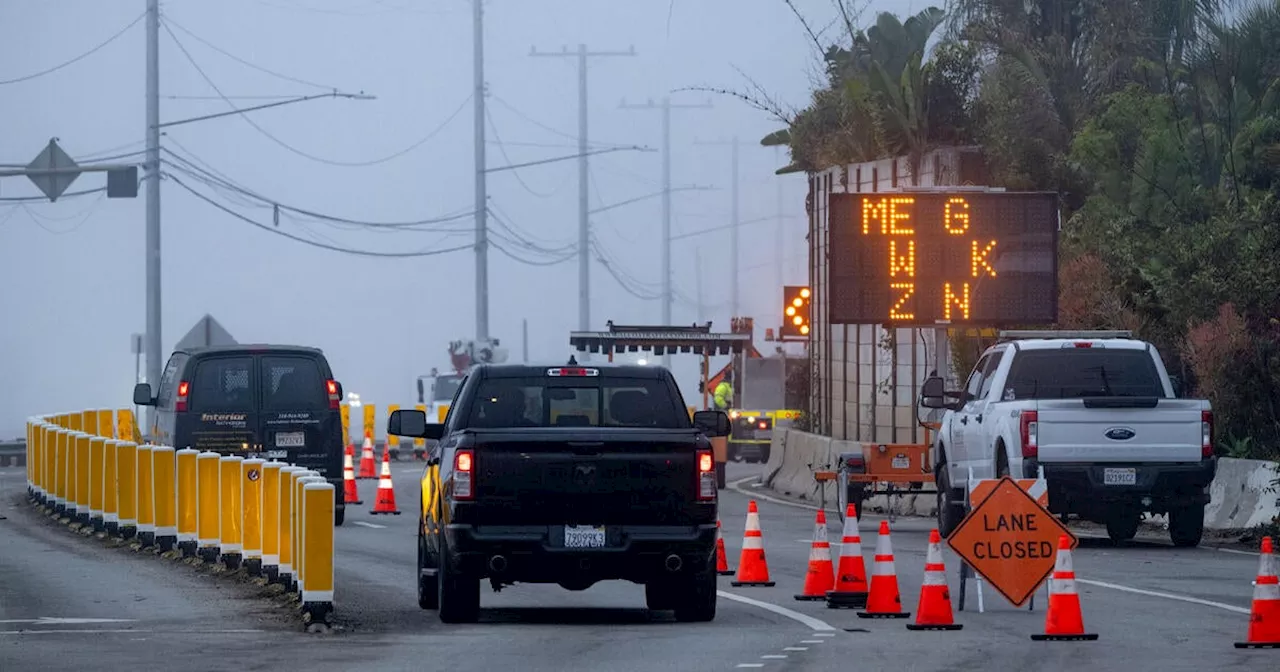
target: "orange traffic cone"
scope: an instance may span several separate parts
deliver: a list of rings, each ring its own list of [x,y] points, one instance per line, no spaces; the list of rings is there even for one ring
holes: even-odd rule
[[[1086,634],[1084,630],[1081,607],[1076,586],[1071,555],[1071,539],[1066,535],[1061,535],[1053,574],[1049,584],[1049,597],[1046,617],[1045,634],[1031,635],[1033,641],[1091,641],[1099,639],[1097,634]]]
[[[794,596],[796,600],[807,601],[815,601],[824,600],[827,592],[834,588],[834,571],[827,534],[827,525],[824,510],[818,510],[816,515],[814,535],[811,547],[807,571],[802,593]]]
[[[856,613],[859,618],[908,618],[911,612],[903,612],[890,536],[888,521],[881,521],[874,558],[874,562],[866,611]]]
[[[388,514],[401,515],[396,505],[394,490],[390,469],[389,454],[384,450],[381,472],[376,492],[375,505],[372,514]]]
[[[1260,562],[1254,592],[1246,642],[1235,642],[1235,648],[1280,648],[1280,580],[1278,576],[1277,557],[1274,553],[1272,538],[1268,536],[1262,539]]]
[[[354,446],[348,445],[345,450],[344,457],[343,477],[344,481],[344,503],[360,505],[364,503],[359,498],[358,489],[354,474],[353,458],[354,456]]]
[[[748,510],[742,550],[736,579],[730,583],[733,587],[749,586],[758,586],[769,587],[774,586],[776,582],[770,580],[764,548],[757,505],[755,500],[750,500]]]
[[[864,559],[862,555],[860,534],[855,505],[849,504],[847,508],[834,589],[826,594],[828,608],[850,608],[861,609],[866,607],[868,593],[868,585]]]
[[[727,566],[727,556],[724,543],[723,538],[720,532],[721,524],[717,519],[717,536],[716,547],[717,563],[716,570],[719,575],[731,575],[735,572]]]
[[[960,630],[963,626],[954,622],[953,614],[941,548],[941,538],[937,529],[931,530],[924,572],[924,577],[917,609],[916,621],[905,626],[910,630]]]
[[[372,479],[377,477],[376,471],[376,463],[371,433],[366,431],[362,447],[358,479]]]

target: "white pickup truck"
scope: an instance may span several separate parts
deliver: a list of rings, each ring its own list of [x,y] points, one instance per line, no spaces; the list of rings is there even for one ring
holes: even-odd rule
[[[1048,488],[1049,510],[1065,519],[1070,515],[1105,524],[1112,541],[1132,539],[1143,513],[1168,514],[1170,536],[1175,546],[1195,546],[1200,542],[1209,488],[1217,470],[1213,446],[1213,418],[1209,401],[1180,398],[1155,347],[1124,332],[1000,332],[1000,342],[984,351],[961,391],[945,391],[943,378],[931,377],[923,384],[920,402],[925,408],[945,409],[933,449],[938,494],[939,531],[948,536],[964,516],[968,478],[1035,478],[1042,467]]]

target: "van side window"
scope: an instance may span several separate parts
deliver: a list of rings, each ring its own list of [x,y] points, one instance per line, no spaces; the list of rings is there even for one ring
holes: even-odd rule
[[[217,357],[199,361],[189,395],[191,411],[230,411],[251,412],[255,409],[253,390],[253,361],[251,357]]]
[[[323,410],[328,408],[328,395],[320,368],[313,358],[301,356],[277,355],[264,355],[261,360],[263,398],[262,409],[269,411]]]
[[[189,356],[175,352],[169,359],[163,372],[157,389],[155,393],[157,398],[157,408],[166,410],[170,410],[174,407],[175,389],[182,370]]]

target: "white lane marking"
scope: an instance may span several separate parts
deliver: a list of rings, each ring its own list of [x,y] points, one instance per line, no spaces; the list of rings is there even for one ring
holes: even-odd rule
[[[1249,609],[1208,600],[1182,595],[1147,590],[1100,581],[1081,579],[1077,578],[1076,583],[1100,587],[1137,594],[1167,599],[1217,608],[1236,613],[1248,615],[1251,613]]]
[[[384,525],[362,521],[352,521],[352,524],[374,529],[384,529],[387,527]]]
[[[26,623],[42,625],[69,625],[78,624],[111,623],[136,622],[136,619],[92,618],[72,618],[50,617],[40,617],[35,619],[14,619],[0,620],[0,624],[11,623]]]
[[[824,640],[803,640],[799,643],[804,644],[820,644],[824,643]]]
[[[735,666],[738,668],[760,668],[764,667],[764,663],[740,663]]]
[[[803,651],[807,651],[809,647],[784,647],[783,650],[786,651],[791,651],[796,652]]]
[[[823,637],[827,638],[834,637],[836,634],[829,632],[816,632],[811,636],[818,637]]]
[[[787,658],[788,656],[784,654],[767,654],[761,656],[762,659],[773,660],[782,660]]]
[[[137,634],[145,633],[162,634],[198,635],[205,634],[249,634],[264,633],[268,631],[255,629],[224,629],[202,630],[164,630],[142,629],[112,628],[106,629],[38,629],[16,630],[0,630],[0,635],[64,634],[120,634],[124,633]]]
[[[815,631],[835,632],[836,628],[818,619],[774,604],[742,596],[719,589],[716,594],[721,597],[760,608],[796,621]]]
[[[745,490],[740,487],[745,482],[758,478],[757,476],[750,476],[733,482],[728,484],[729,488],[737,493],[750,498],[802,509],[814,511],[818,510],[817,506],[799,503],[785,500],[767,495],[762,492]],[[829,508],[825,510],[835,513],[835,509]]]
[[[1222,552],[1236,554],[1258,557],[1261,553],[1250,551],[1241,550],[1235,549],[1231,549],[1218,547],[1215,550]]]

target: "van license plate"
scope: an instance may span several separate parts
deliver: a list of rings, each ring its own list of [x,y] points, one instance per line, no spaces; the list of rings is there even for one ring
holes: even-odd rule
[[[1104,468],[1104,485],[1136,485],[1136,470],[1133,468]]]
[[[288,450],[268,450],[265,454],[265,459],[287,459],[288,455],[287,456]]]
[[[297,447],[305,447],[305,434],[302,432],[275,433],[275,445],[282,448]]]
[[[565,526],[565,534],[564,539],[566,548],[605,548],[606,536],[604,526]]]

